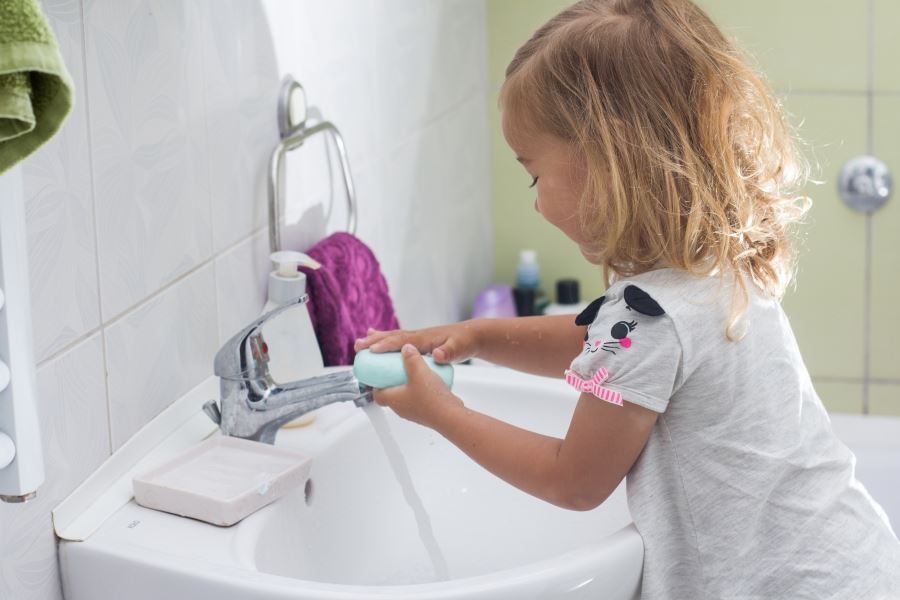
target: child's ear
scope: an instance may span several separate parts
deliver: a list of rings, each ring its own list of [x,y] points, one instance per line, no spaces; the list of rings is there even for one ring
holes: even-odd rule
[[[628,285],[624,290],[624,298],[628,306],[644,315],[653,316],[659,316],[666,313],[651,296],[635,285]]]
[[[600,308],[605,300],[605,295],[593,301],[577,316],[575,321],[576,325],[583,326],[590,325],[594,320]]]

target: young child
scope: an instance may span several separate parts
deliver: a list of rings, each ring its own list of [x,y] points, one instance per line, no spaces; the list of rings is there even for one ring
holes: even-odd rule
[[[375,392],[375,400],[406,418],[435,429],[487,469],[526,492],[567,509],[588,510],[600,505],[626,476],[629,507],[644,544],[643,597],[687,600],[706,598],[900,598],[900,545],[884,513],[854,476],[855,457],[832,433],[829,418],[814,390],[780,301],[793,269],[788,235],[808,205],[796,192],[804,183],[805,168],[796,156],[788,127],[773,96],[708,17],[688,0],[585,0],[568,8],[539,29],[511,60],[500,96],[503,134],[536,186],[535,209],[576,243],[587,260],[603,267],[609,290],[579,315],[476,320],[413,331],[374,331],[356,344],[356,350],[403,351],[409,384]],[[530,373],[563,378],[582,393],[564,440],[529,432],[468,409],[422,361],[419,352],[431,352],[438,362],[458,362],[474,356]]]

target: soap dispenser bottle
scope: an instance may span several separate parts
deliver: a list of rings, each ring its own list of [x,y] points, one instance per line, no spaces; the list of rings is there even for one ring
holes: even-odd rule
[[[320,374],[324,367],[323,359],[308,310],[308,305],[288,310],[272,319],[263,331],[271,353],[268,364],[270,373],[276,382],[286,383]],[[266,313],[281,305],[306,293],[306,275],[298,270],[299,265],[317,269],[321,267],[320,263],[303,253],[291,251],[279,251],[271,254],[270,258],[277,268],[270,273],[268,284],[268,299],[262,313]]]

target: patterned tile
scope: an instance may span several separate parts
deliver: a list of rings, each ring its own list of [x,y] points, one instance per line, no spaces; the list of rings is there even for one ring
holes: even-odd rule
[[[90,0],[85,3],[87,74],[96,212],[99,242],[101,309],[104,322],[113,318],[211,256],[210,185],[201,60],[203,27],[199,4],[157,0]]]

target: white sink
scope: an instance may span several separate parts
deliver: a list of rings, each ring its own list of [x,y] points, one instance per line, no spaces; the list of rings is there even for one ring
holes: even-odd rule
[[[309,483],[234,525],[224,528],[144,508],[130,501],[113,514],[83,542],[60,541],[60,556],[66,600],[234,599],[491,598],[638,598],[644,547],[627,511],[624,484],[600,507],[590,512],[567,511],[533,498],[490,474],[437,434],[385,411],[448,565],[450,579],[438,580],[418,532],[416,521],[366,414],[348,403],[321,408],[313,426],[280,431],[276,444],[300,449],[313,457]],[[562,382],[492,367],[459,366],[454,389],[470,407],[534,431],[562,437],[565,433],[578,395]]]

